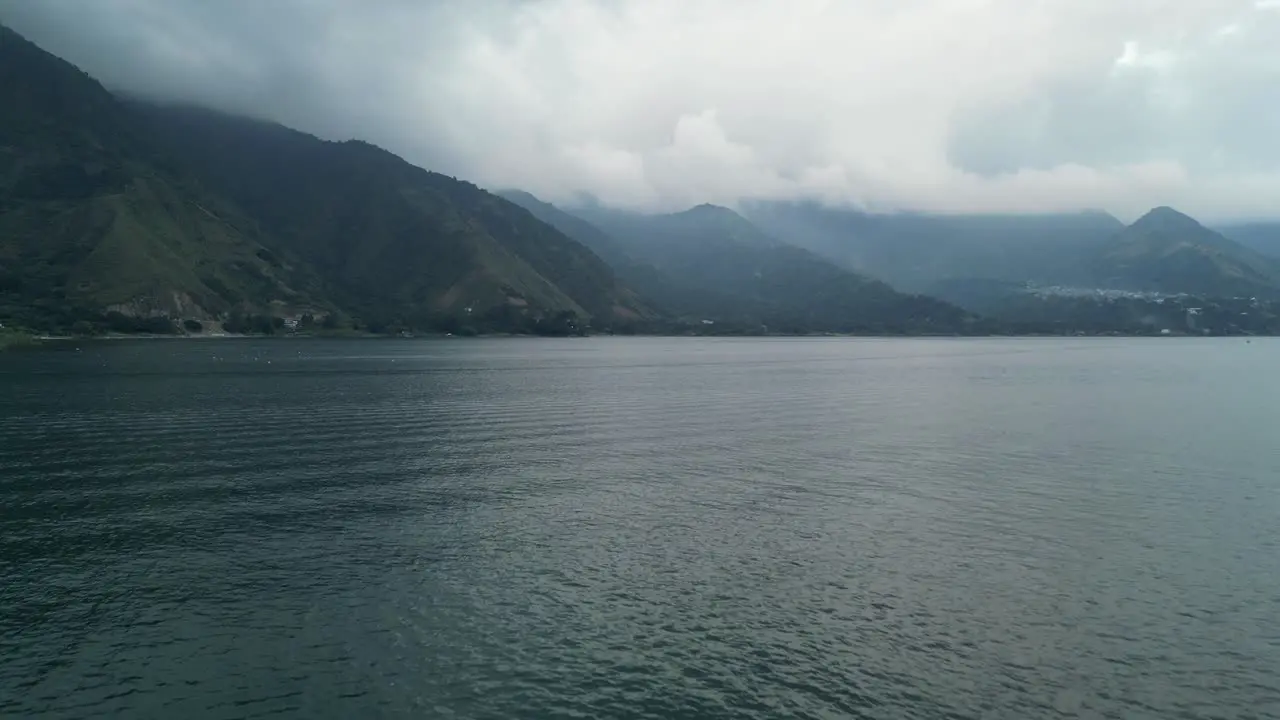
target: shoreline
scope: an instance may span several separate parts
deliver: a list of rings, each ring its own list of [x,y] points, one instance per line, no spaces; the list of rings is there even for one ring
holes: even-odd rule
[[[568,336],[536,335],[505,333],[458,335],[435,333],[415,334],[411,336],[384,335],[365,333],[261,335],[221,333],[217,334],[150,334],[58,335],[16,334],[18,339],[5,342],[4,336],[0,336],[0,349],[19,348],[74,342],[99,342],[169,340],[214,341],[245,340],[295,341],[300,340],[381,340],[390,341],[423,340],[540,339],[567,340],[599,338],[764,339],[1046,339],[1108,339],[1233,338],[1280,337],[1275,335],[1238,334],[1234,335],[1160,334],[1107,333],[1089,334],[1032,333],[1014,334],[857,334],[852,333],[774,334],[724,334],[710,335],[674,334],[599,334]]]

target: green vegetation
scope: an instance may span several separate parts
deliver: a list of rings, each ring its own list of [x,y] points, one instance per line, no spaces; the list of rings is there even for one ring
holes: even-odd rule
[[[14,329],[61,335],[218,333],[332,335],[443,333],[565,336],[591,333],[760,334],[972,334],[1014,332],[1276,332],[1275,307],[1267,303],[1280,297],[1280,262],[1250,250],[1169,209],[1160,208],[1127,229],[1102,212],[1039,218],[880,216],[801,205],[756,205],[745,216],[712,204],[669,215],[641,215],[591,207],[567,213],[524,193],[492,194],[468,183],[418,168],[379,148],[359,141],[331,142],[276,125],[188,107],[159,106],[116,98],[82,72],[0,26],[0,302],[5,344],[26,342]],[[1103,299],[1029,294],[1015,284],[1028,280],[1192,293],[1196,311],[1140,297]],[[861,272],[867,269],[932,296],[904,293]]]
[[[0,154],[0,322],[55,334],[76,330],[129,332],[160,331],[160,321],[148,318],[217,315],[239,305],[309,304],[316,279],[290,261],[266,250],[254,224],[185,173],[168,165],[141,133],[141,128],[124,106],[92,79],[4,28],[0,27]],[[133,325],[118,316],[139,318]]]
[[[607,327],[618,317],[645,317],[649,312],[637,298],[618,283],[611,268],[594,254],[510,203],[475,186],[415,167],[390,153],[361,142],[330,143],[283,127],[196,109],[137,105],[130,108],[162,151],[194,170],[210,187],[247,209],[283,250],[305,257],[326,280],[332,297],[376,333],[395,328],[435,329],[476,323],[512,332],[551,322],[566,311],[575,314],[579,323]]]
[[[1096,285],[1173,293],[1187,293],[1208,296],[1258,296],[1280,298],[1280,261],[1261,254],[1206,228],[1193,219],[1168,207],[1153,209],[1106,244],[1091,263]]]
[[[990,320],[993,332],[1009,334],[1156,335],[1167,334],[1190,335],[1280,335],[1280,303],[1239,298],[1220,298],[1187,296],[1159,299],[1136,297],[1103,298],[1024,295],[1008,300]]]
[[[608,328],[615,319],[644,319],[652,314],[598,257],[515,206],[472,185],[416,168],[386,152],[361,142],[331,143],[281,127],[188,108],[161,108],[116,99],[91,78],[4,28],[0,28],[0,203],[0,322],[50,333],[187,332],[221,323],[230,332],[280,333],[285,318],[311,312],[334,320],[324,331],[463,328],[485,331],[563,333],[568,328]]]
[[[38,340],[31,334],[21,331],[5,328],[0,328],[0,351],[34,346],[38,344]]]
[[[257,334],[272,335],[284,331],[285,326],[283,318],[275,317],[271,315],[244,313],[237,310],[232,312],[226,321],[222,322],[225,332],[237,334]]]

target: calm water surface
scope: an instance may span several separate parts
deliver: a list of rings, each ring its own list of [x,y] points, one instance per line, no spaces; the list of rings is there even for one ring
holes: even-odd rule
[[[34,718],[456,717],[461,718],[1280,718],[1280,342],[1263,340],[759,340],[591,339],[436,341],[135,341],[0,356],[0,716]]]

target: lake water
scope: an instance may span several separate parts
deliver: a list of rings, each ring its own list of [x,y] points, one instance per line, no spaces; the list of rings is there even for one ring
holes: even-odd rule
[[[32,718],[378,718],[1280,718],[1280,341],[1232,339],[1067,340],[601,339],[573,340],[273,341],[123,341],[0,355],[0,716]]]

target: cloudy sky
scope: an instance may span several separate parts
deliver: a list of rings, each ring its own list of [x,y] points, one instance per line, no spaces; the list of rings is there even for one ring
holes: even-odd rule
[[[493,188],[519,187],[561,202],[586,192],[614,205],[657,210],[751,198],[809,197],[870,208],[955,212],[1108,209],[1126,220],[1154,205],[1171,204],[1208,220],[1280,216],[1280,0],[0,0],[0,20],[114,88],[193,101],[275,120],[331,139],[366,138],[422,165]]]

